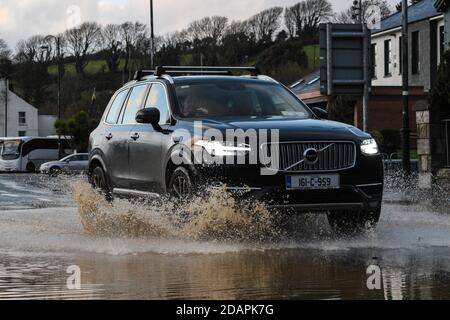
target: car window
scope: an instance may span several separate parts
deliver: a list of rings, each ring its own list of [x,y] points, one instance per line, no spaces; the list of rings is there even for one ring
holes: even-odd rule
[[[155,82],[152,86],[147,99],[145,107],[148,108],[157,108],[160,112],[161,117],[159,122],[162,124],[166,124],[169,120],[169,107],[166,93],[165,89],[163,85]]]
[[[305,105],[286,89],[282,86],[277,84],[260,82],[226,81],[210,81],[208,82],[201,82],[183,83],[176,86],[176,92],[179,104],[179,116],[187,118],[199,118],[207,116],[214,117],[236,117],[240,116],[244,117],[261,118],[278,118],[282,119],[287,118],[304,119],[313,117],[311,113]]]
[[[80,161],[88,161],[89,159],[88,155],[81,155],[83,156],[79,156],[81,157]]]
[[[142,108],[143,102],[148,86],[146,85],[140,85],[133,88],[128,100],[124,115],[123,116],[122,124],[135,124],[136,122],[135,118],[138,111]]]
[[[129,91],[130,90],[124,90],[117,95],[111,107],[108,115],[106,119],[106,122],[110,124],[116,124],[118,119],[119,114],[121,110],[126,97]]]

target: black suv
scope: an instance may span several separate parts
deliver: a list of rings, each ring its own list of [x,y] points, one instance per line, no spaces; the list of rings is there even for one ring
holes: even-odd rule
[[[257,68],[243,67],[159,67],[154,71],[138,71],[133,82],[128,83],[114,94],[97,129],[91,134],[89,144],[90,153],[89,178],[93,186],[108,195],[147,197],[168,193],[182,198],[193,192],[194,188],[205,184],[224,183],[230,191],[267,202],[269,206],[282,211],[305,212],[326,212],[332,229],[339,231],[364,230],[377,224],[380,216],[383,191],[383,167],[377,144],[371,136],[352,126],[327,120],[327,113],[321,109],[308,107],[283,85],[266,76],[260,75]]]

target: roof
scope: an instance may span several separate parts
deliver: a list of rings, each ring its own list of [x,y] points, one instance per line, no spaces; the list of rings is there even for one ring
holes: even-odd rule
[[[320,70],[319,70],[307,75],[301,79],[289,86],[291,90],[292,91],[297,94],[300,94],[306,92],[316,91],[320,91]]]
[[[441,13],[437,11],[436,7],[434,6],[435,0],[422,0],[412,5],[408,6],[408,15],[409,23],[412,23],[431,18],[440,15]],[[385,31],[402,26],[402,21],[401,12],[397,12],[381,21],[381,28],[373,30],[372,34],[376,34]]]
[[[434,4],[434,5],[437,9],[439,12],[443,12],[448,9],[450,4],[450,0],[436,0]]]

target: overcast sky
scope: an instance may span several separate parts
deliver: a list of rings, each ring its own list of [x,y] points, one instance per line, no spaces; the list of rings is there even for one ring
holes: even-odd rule
[[[33,35],[40,34],[44,35],[57,33],[63,31],[77,22],[94,21],[102,24],[113,23],[120,23],[126,21],[139,21],[148,24],[149,18],[149,0],[0,0],[0,38],[5,39],[10,47],[14,48],[18,40],[27,38]],[[154,0],[155,20],[155,34],[162,34],[184,28],[189,22],[205,16],[218,15],[226,16],[233,20],[244,19],[266,8],[273,6],[288,6],[300,1],[298,0]],[[335,11],[339,11],[350,6],[353,0],[331,0]],[[389,0],[390,3],[395,3],[395,0]]]

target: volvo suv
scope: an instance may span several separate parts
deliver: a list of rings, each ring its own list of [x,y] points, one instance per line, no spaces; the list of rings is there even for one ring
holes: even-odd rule
[[[110,199],[115,196],[137,197],[151,197],[166,194],[185,199],[200,187],[220,183],[237,196],[265,201],[270,208],[284,212],[326,212],[331,227],[338,232],[353,232],[375,227],[379,220],[382,202],[384,175],[382,161],[376,142],[370,135],[353,126],[328,120],[327,112],[318,108],[310,108],[284,86],[271,78],[260,74],[257,68],[243,67],[160,67],[153,71],[138,71],[135,80],[125,85],[114,94],[97,129],[91,134],[89,142],[89,179],[94,188],[101,190]]]

